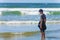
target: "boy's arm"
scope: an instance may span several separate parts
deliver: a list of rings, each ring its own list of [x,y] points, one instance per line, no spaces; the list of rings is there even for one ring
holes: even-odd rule
[[[42,18],[40,21],[40,27],[42,30]]]

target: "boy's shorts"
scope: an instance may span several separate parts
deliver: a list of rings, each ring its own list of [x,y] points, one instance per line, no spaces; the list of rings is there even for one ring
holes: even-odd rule
[[[46,28],[42,28],[42,30],[39,26],[39,28],[41,32],[45,32]]]
[[[43,25],[41,30],[40,25],[39,23],[38,26],[41,32],[45,32],[46,28],[46,25]]]

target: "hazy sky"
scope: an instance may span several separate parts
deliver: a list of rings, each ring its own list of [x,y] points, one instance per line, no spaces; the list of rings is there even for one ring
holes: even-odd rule
[[[5,3],[4,2],[6,3],[7,2],[10,3],[8,2],[17,3],[60,3],[60,0],[0,0],[0,4],[1,2]]]

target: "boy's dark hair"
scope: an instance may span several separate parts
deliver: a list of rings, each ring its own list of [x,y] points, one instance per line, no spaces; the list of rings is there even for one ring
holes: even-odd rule
[[[43,12],[42,8],[41,10],[40,8],[39,12]]]

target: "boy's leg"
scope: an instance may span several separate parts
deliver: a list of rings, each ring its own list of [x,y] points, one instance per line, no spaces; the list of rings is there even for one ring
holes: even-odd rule
[[[45,40],[45,32],[41,32],[41,40]]]

